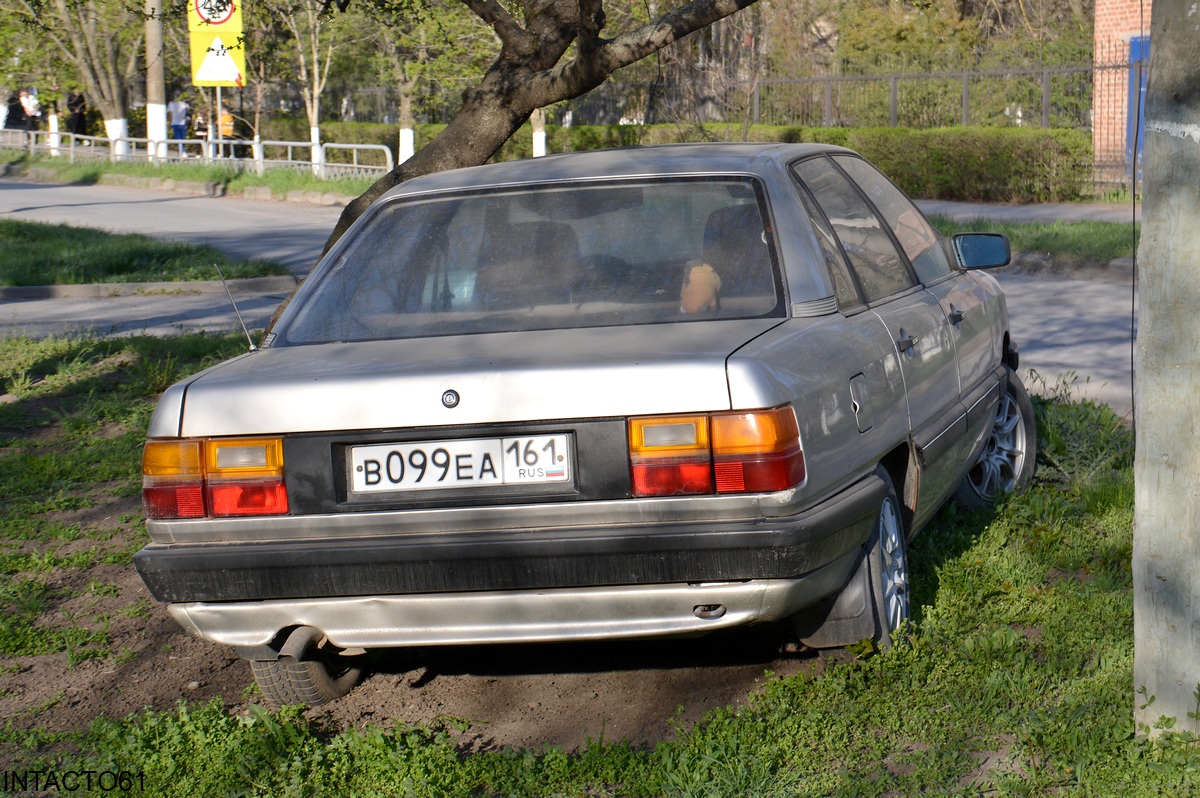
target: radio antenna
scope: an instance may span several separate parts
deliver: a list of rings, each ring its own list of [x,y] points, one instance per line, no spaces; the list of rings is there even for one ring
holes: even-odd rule
[[[257,347],[254,343],[250,334],[245,324],[227,283],[219,266],[214,262],[214,267],[218,274],[237,317],[237,319],[247,339],[250,352],[256,351]]]

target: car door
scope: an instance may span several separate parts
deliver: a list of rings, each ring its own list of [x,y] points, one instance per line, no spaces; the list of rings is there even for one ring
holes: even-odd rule
[[[952,326],[936,296],[922,287],[906,256],[902,254],[888,226],[848,175],[829,158],[823,156],[796,162],[792,170],[810,192],[836,234],[851,274],[871,312],[890,333],[904,380],[910,434],[919,442],[922,470],[917,488],[916,521],[920,522],[939,505],[958,480],[961,463],[947,455],[959,445],[966,426]]]

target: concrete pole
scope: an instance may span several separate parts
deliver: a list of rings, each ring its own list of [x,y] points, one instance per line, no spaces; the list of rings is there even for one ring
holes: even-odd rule
[[[533,111],[531,116],[532,132],[532,153],[533,157],[542,157],[546,155],[545,111],[540,108]]]
[[[1135,647],[1135,721],[1152,728],[1159,717],[1174,717],[1176,730],[1200,731],[1197,691],[1200,687],[1200,372],[1200,239],[1195,232],[1200,213],[1200,16],[1194,0],[1155,0],[1152,12],[1150,73],[1145,106],[1143,225],[1138,255],[1139,285],[1137,354],[1138,366],[1134,380],[1136,409],[1135,520],[1133,559]]]
[[[154,159],[166,159],[168,151],[168,133],[163,62],[164,54],[161,21],[162,10],[161,5],[162,0],[145,0],[145,28],[147,81],[146,88],[147,108],[147,137],[152,143],[147,147]]]
[[[399,106],[399,116],[398,163],[403,163],[415,154],[415,125],[412,107],[411,84],[407,83],[402,87]]]

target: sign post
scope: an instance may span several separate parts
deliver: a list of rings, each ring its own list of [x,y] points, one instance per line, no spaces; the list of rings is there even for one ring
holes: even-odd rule
[[[193,85],[217,87],[215,126],[219,148],[224,144],[224,110],[221,97],[221,88],[228,86],[240,88],[244,87],[245,61],[241,0],[190,0],[188,7],[188,24]]]

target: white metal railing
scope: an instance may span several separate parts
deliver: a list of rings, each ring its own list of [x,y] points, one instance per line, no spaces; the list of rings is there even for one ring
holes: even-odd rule
[[[324,169],[323,177],[335,177],[350,174],[360,174],[364,172],[377,172],[386,173],[391,171],[394,165],[391,149],[385,145],[367,144],[346,144],[328,143],[321,146],[323,151],[321,159]],[[331,163],[327,160],[326,156],[331,149],[351,152],[352,160],[351,164],[339,163]],[[359,153],[375,152],[380,153],[384,161],[382,165],[376,164],[360,164],[359,159]]]
[[[176,164],[191,159],[204,164],[218,163],[253,169],[260,174],[271,168],[289,168],[309,172],[322,179],[387,172],[395,166],[392,152],[386,145],[318,143],[299,141],[272,141],[198,138],[162,140],[132,137],[111,138],[79,135],[60,131],[35,131],[0,129],[0,149],[21,149],[30,153],[69,158],[72,163],[81,160],[106,160],[110,162],[141,162],[157,166],[166,163]],[[329,151],[350,152],[350,162],[328,162]]]

